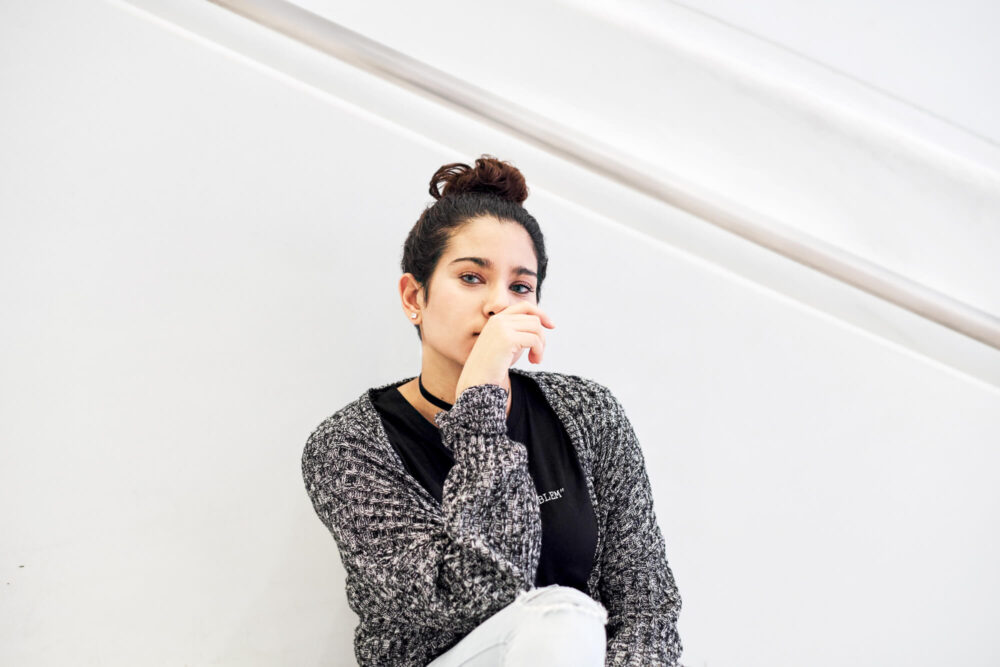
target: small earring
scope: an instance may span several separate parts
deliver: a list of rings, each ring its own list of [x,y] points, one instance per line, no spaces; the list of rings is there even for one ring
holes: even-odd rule
[[[416,313],[411,313],[410,317],[414,319],[418,316],[417,315]]]

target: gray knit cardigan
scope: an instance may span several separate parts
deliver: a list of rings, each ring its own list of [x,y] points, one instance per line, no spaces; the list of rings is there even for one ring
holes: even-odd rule
[[[333,535],[345,570],[347,601],[360,620],[353,637],[358,664],[424,667],[533,584],[542,546],[539,501],[529,470],[526,447],[506,436],[506,389],[488,383],[466,388],[450,410],[437,413],[435,422],[455,461],[445,481],[440,504],[406,469],[387,437],[369,393],[398,383],[370,389],[319,424],[309,437],[301,459],[305,486],[319,517]],[[676,666],[683,648],[676,627],[681,600],[665,555],[665,543],[654,512],[652,493],[639,443],[620,403],[604,385],[575,375],[510,368],[535,381],[567,431],[580,460],[599,525],[593,568],[587,584],[589,595],[608,609],[606,665]]]

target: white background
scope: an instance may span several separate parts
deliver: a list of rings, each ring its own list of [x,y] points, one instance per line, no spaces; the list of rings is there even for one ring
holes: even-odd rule
[[[642,443],[670,561],[684,601],[680,625],[686,665],[996,665],[1000,500],[995,489],[1000,395],[995,385],[916,346],[923,339],[981,367],[998,368],[1000,354],[595,177],[487,126],[270,34],[207,3],[158,3],[177,23],[129,10],[127,4],[20,1],[0,4],[0,661],[11,665],[350,665],[355,617],[347,606],[337,549],[310,506],[298,469],[302,445],[317,423],[370,386],[417,373],[420,347],[394,293],[403,238],[429,199],[426,182],[439,165],[489,152],[522,167],[532,191],[525,205],[542,224],[552,262],[541,305],[558,321],[542,369],[579,373],[608,385],[623,402]],[[759,66],[815,85],[812,117],[787,89],[770,98],[745,71],[702,80],[674,42],[657,41],[659,53],[608,106],[631,112],[657,99],[629,97],[662,85],[700,89],[722,114],[739,98],[762,113],[759,133],[737,126],[711,137],[704,107],[645,107],[673,131],[658,135],[583,102],[601,97],[602,84],[573,89],[529,57],[505,78],[482,61],[476,82],[638,153],[640,140],[674,142],[654,168],[682,174],[995,313],[998,295],[989,246],[997,240],[993,115],[976,115],[995,95],[956,101],[940,76],[919,90],[903,86],[926,60],[948,68],[950,48],[911,61],[853,60],[873,82],[913,100],[910,107],[839,85],[758,45]],[[443,28],[444,4],[426,9],[429,25],[408,25],[411,43],[360,13],[333,17],[357,28],[382,26],[386,41],[431,63],[446,33],[468,59],[499,51],[482,33]],[[516,23],[548,35],[550,56],[578,33],[545,22],[573,10],[581,24],[639,45],[628,20],[608,21],[580,5],[540,4]],[[846,188],[871,178],[893,189],[895,212],[937,207],[953,216],[887,220],[874,195],[846,216],[841,197],[819,198],[836,171]],[[841,166],[817,175],[775,158],[751,173],[733,155],[754,162],[753,141],[764,136],[763,152],[811,151]],[[954,46],[981,41],[986,9],[969,2],[965,19],[937,37]],[[689,32],[712,44],[713,24],[690,17]],[[828,45],[812,57],[850,59],[850,50]],[[774,4],[806,34],[819,25]],[[950,102],[921,117],[936,91]],[[985,69],[967,74],[984,87],[996,73]],[[921,39],[901,21],[894,40]],[[780,184],[762,196],[753,179]],[[772,30],[737,14],[749,29]]]

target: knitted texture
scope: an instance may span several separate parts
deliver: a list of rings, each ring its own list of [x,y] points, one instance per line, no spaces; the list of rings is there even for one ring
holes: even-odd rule
[[[539,498],[529,472],[526,446],[506,436],[506,389],[491,383],[469,387],[457,398],[452,408],[434,417],[444,443],[456,460],[446,479],[440,504],[406,469],[389,440],[368,392],[386,388],[398,382],[371,389],[320,423],[308,439],[301,460],[305,486],[318,515],[335,540],[345,570],[347,601],[360,620],[353,637],[358,664],[424,667],[533,585],[541,550]],[[599,523],[594,563],[587,586],[589,595],[608,610],[606,665],[677,666],[682,649],[676,626],[681,600],[666,558],[665,543],[654,512],[652,492],[639,443],[620,403],[605,386],[573,374],[509,369],[534,380],[568,432],[585,474],[589,495]]]

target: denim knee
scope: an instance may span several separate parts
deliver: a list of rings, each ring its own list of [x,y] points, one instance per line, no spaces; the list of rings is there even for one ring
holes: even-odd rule
[[[503,664],[516,665],[545,665],[552,667],[562,665],[580,667],[587,665],[603,666],[606,647],[606,632],[607,612],[601,604],[575,588],[554,585],[521,593],[519,601],[520,608],[517,622],[506,638]]]
[[[518,602],[524,606],[535,607],[544,606],[550,608],[565,606],[572,610],[578,610],[584,614],[590,613],[602,618],[605,624],[607,620],[607,612],[601,604],[586,594],[577,589],[572,587],[554,584],[521,592],[518,597]]]

